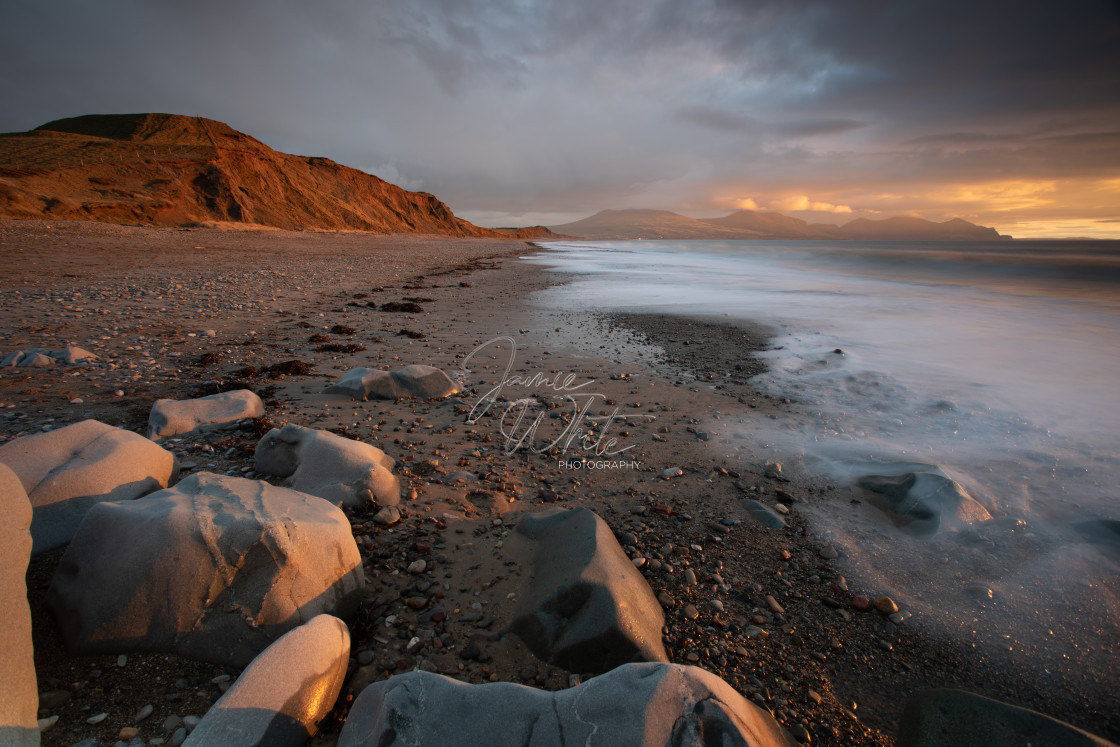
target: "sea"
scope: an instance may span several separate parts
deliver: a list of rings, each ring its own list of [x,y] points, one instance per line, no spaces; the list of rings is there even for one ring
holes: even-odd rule
[[[775,333],[762,357],[768,369],[752,382],[761,392],[789,400],[788,415],[767,423],[744,409],[722,419],[763,458],[789,464],[850,488],[851,502],[801,505],[815,532],[842,547],[841,566],[867,588],[889,591],[928,628],[972,640],[972,645],[1031,655],[1060,668],[1072,645],[1082,665],[1117,668],[1120,552],[1120,241],[883,242],[714,241],[552,241],[528,260],[569,275],[564,283],[536,293],[535,304],[566,311],[653,313],[767,324]],[[928,469],[950,477],[990,512],[991,520],[929,539],[910,536],[858,495],[859,477]]]

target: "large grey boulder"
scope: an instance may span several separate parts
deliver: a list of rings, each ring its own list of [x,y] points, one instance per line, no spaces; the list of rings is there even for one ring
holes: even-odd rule
[[[158,399],[154,404],[150,413],[148,425],[148,438],[154,440],[193,432],[197,430],[217,428],[244,419],[262,417],[265,412],[264,404],[258,395],[248,390],[233,390],[195,399],[186,400]]]
[[[64,349],[55,351],[39,348],[26,351],[16,351],[9,354],[0,361],[0,367],[48,367],[60,364],[73,365],[90,362],[98,360],[98,356],[89,351],[69,343]]]
[[[30,531],[32,508],[19,478],[7,467],[0,463],[0,610],[4,610],[0,629],[0,720],[0,745],[18,747],[40,745],[40,734],[37,722],[38,696],[31,630],[31,618],[25,583],[25,576],[30,557],[32,542]]]
[[[219,745],[226,747],[301,747],[316,733],[320,721],[329,714],[341,689],[347,670],[350,647],[349,631],[343,621],[328,615],[320,615],[285,634],[252,661],[232,686],[205,715],[184,743],[185,747]]]
[[[510,627],[538,657],[575,672],[603,672],[632,661],[669,661],[660,636],[665,616],[651,588],[624,552],[606,523],[589,509],[557,510],[525,515],[515,532],[533,545],[532,578]]]
[[[897,747],[960,747],[964,745],[1060,745],[1064,747],[1115,747],[1113,743],[1040,713],[957,689],[931,689],[914,694],[905,702],[898,729]]]
[[[391,471],[396,462],[379,449],[371,445],[321,430],[305,428],[291,424],[269,431],[258,443],[255,454],[255,469],[260,473],[286,477],[293,489],[323,498],[333,503],[355,507],[371,499],[382,507],[397,505],[400,501],[400,487],[398,479]]]
[[[642,663],[625,665],[566,690],[548,692],[510,683],[470,685],[436,674],[418,670],[372,684],[363,690],[355,701],[338,740],[339,747],[388,747],[392,745],[487,745],[491,747],[535,747],[645,745],[705,745],[765,747],[786,747],[789,743],[773,716],[748,702],[722,679],[699,668],[668,664]]]
[[[168,652],[225,665],[244,666],[282,634],[321,613],[348,615],[365,580],[361,560],[346,515],[324,500],[263,482],[198,472],[170,488],[138,500],[99,504],[90,510],[57,568],[47,597],[68,646],[75,654],[116,653],[128,651]]]
[[[867,491],[869,500],[882,511],[903,531],[913,536],[927,538],[933,536],[943,529],[952,530],[991,519],[989,512],[957,483],[931,464],[927,470],[910,471],[892,475],[870,475],[860,478],[856,483]]]
[[[175,467],[173,455],[140,435],[93,420],[87,420],[55,430],[17,439],[0,446],[0,462],[9,466],[19,478],[35,510],[31,530],[34,542],[33,555],[50,550],[70,542],[87,510],[101,502],[133,499],[167,486]]]
[[[345,395],[357,400],[416,398],[442,398],[459,391],[458,386],[442,371],[431,366],[414,364],[397,371],[376,370],[362,367],[351,369],[337,382],[327,388],[326,393]]]

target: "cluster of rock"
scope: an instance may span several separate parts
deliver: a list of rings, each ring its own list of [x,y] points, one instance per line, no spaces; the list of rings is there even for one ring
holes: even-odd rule
[[[446,397],[459,391],[459,387],[443,371],[431,366],[414,364],[397,371],[386,371],[360,367],[349,370],[338,381],[327,388],[327,393],[345,395],[357,400],[382,399],[397,399],[413,397],[425,399]]]
[[[351,659],[346,623],[367,583],[361,557],[343,507],[369,503],[394,511],[401,497],[393,459],[374,446],[293,424],[269,431],[255,448],[255,471],[288,479],[288,489],[257,480],[199,472],[175,483],[174,457],[155,441],[263,415],[263,403],[250,392],[232,392],[197,400],[156,402],[149,421],[149,439],[90,420],[0,446],[0,603],[6,614],[0,636],[6,655],[0,663],[0,744],[39,744],[38,703],[24,574],[31,553],[68,544],[46,596],[68,647],[75,653],[167,652],[246,670],[188,734],[185,726],[171,741],[188,745],[303,745],[314,734],[343,689]],[[398,744],[727,744],[771,747],[794,742],[769,712],[748,701],[720,677],[697,668],[669,663],[662,636],[665,617],[658,599],[603,519],[585,508],[550,510],[524,516],[509,541],[524,543],[532,558],[527,587],[507,626],[540,659],[572,671],[599,675],[554,693],[509,683],[472,685],[419,669],[365,686],[353,703],[338,743],[345,746]],[[965,693],[934,691],[908,704],[897,743],[908,747],[967,743],[978,733],[993,743],[1009,740],[1100,745],[1103,741],[1046,717]],[[903,506],[915,491],[944,507],[952,503],[945,483],[906,475],[864,486]],[[448,388],[416,365],[360,384],[363,398],[378,390],[400,397],[404,380],[430,395]],[[747,509],[768,527],[779,528],[781,517],[761,504]],[[369,374],[357,368],[346,376],[361,383]]]
[[[21,367],[25,368],[52,367],[62,365],[77,365],[97,360],[98,356],[84,349],[74,345],[67,345],[63,350],[52,350],[41,348],[37,348],[25,351],[14,351],[0,360],[0,368],[7,367]]]

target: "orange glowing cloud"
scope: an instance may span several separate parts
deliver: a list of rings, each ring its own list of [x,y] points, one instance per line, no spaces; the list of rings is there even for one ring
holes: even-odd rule
[[[822,201],[812,201],[807,195],[796,195],[771,201],[768,205],[770,209],[782,212],[804,212],[853,213],[852,207],[846,205],[840,205]]]

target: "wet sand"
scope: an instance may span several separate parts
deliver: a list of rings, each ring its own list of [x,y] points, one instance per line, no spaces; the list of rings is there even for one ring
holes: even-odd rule
[[[642,567],[666,611],[665,639],[673,661],[712,670],[791,728],[801,726],[820,744],[889,744],[904,697],[924,687],[955,686],[1033,708],[1114,740],[1120,732],[1115,705],[1090,676],[1040,681],[1030,673],[994,666],[963,643],[931,638],[910,622],[852,609],[852,597],[891,594],[843,577],[844,557],[827,559],[801,514],[804,506],[844,505],[851,494],[786,463],[780,469],[728,424],[730,412],[780,420],[787,404],[753,391],[749,378],[762,369],[750,354],[767,346],[767,330],[656,316],[607,316],[547,310],[528,302],[531,292],[566,279],[515,259],[533,248],[525,242],[285,232],[232,232],[0,221],[0,258],[6,267],[0,295],[0,352],[75,343],[103,357],[89,368],[0,371],[0,433],[7,439],[91,417],[143,433],[152,402],[159,397],[183,398],[245,385],[265,398],[269,414],[252,428],[170,441],[184,469],[251,476],[254,444],[267,428],[289,422],[360,437],[397,458],[405,519],[390,529],[376,526],[371,511],[353,511],[351,522],[372,582],[360,615],[351,623],[353,678],[315,744],[332,744],[347,707],[347,694],[365,682],[419,666],[470,681],[512,681],[553,689],[571,686],[574,674],[538,661],[505,629],[525,585],[528,560],[508,537],[520,514],[557,505],[586,506],[602,515]],[[155,713],[137,726],[143,739],[170,735],[164,725],[205,711],[238,672],[162,655],[131,654],[126,657],[67,657],[41,600],[60,551],[35,558],[28,572],[40,689],[60,702],[43,714],[60,716],[43,743],[68,745],[89,736],[112,741],[140,708],[151,702]],[[321,392],[351,366],[398,368],[411,363],[432,364],[464,379],[465,392],[440,402],[351,402]],[[511,402],[529,396],[551,405],[530,450],[510,448],[524,435],[503,412]],[[787,529],[768,530],[755,523],[740,502],[744,497],[787,510]],[[281,375],[260,372],[291,359],[311,365],[309,373]],[[562,441],[590,415],[600,417],[589,441]],[[369,307],[394,301],[419,305],[419,313],[384,312]],[[427,562],[421,575],[406,571],[417,558]],[[532,386],[506,384],[507,370]],[[95,727],[84,720],[102,712],[110,715]],[[494,387],[500,399],[481,414]]]

